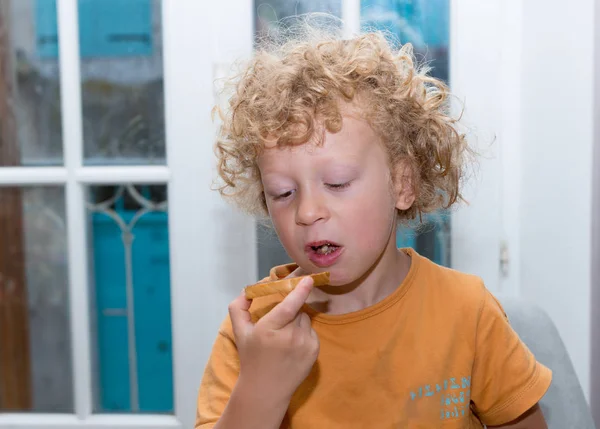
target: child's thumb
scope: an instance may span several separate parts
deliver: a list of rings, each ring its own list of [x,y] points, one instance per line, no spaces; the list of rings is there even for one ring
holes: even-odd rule
[[[309,296],[314,284],[314,280],[308,276],[303,278],[293,290],[277,305],[265,316],[261,319],[260,323],[273,329],[280,329],[284,327],[295,319]]]
[[[243,292],[235,300],[231,302],[228,309],[232,325],[233,332],[236,340],[243,337],[248,327],[252,326],[251,316],[249,310],[251,303],[251,301],[246,298]]]

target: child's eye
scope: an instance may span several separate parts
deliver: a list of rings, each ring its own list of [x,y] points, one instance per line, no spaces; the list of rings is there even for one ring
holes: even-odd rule
[[[287,198],[291,196],[293,192],[294,191],[287,191],[287,192],[274,196],[274,200],[282,200]]]
[[[326,184],[327,187],[331,189],[338,190],[344,189],[348,187],[349,187],[351,182],[344,182],[346,183],[336,184]]]

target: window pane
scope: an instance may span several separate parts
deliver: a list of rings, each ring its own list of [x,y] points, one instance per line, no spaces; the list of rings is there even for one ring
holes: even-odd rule
[[[401,44],[408,43],[413,44],[417,59],[421,62],[427,62],[432,69],[430,74],[448,82],[449,64],[449,24],[450,16],[449,12],[450,0],[361,0],[361,26],[363,30],[378,29],[390,32]]]
[[[411,247],[422,255],[443,266],[451,266],[451,222],[450,213],[445,211],[441,211],[438,213],[423,215],[422,221],[419,225],[416,221],[412,227],[399,227],[397,233],[397,247]]]
[[[0,166],[37,165],[62,165],[61,109],[58,59],[58,34],[56,26],[56,8],[53,2],[46,0],[0,0],[0,81],[0,140]]]
[[[173,391],[168,218],[166,185],[148,186],[120,185],[90,187],[88,204],[94,291],[92,311],[94,324],[95,412],[128,412],[173,413]]]
[[[59,187],[38,188],[0,188],[0,284],[0,411],[73,412],[73,403],[67,260],[64,190]]]
[[[161,0],[79,0],[82,95],[84,130],[84,155],[86,165],[129,164],[165,164],[162,37]]]
[[[258,274],[260,279],[269,275],[269,271],[272,267],[289,263],[292,261],[278,239],[276,231],[270,222],[265,221],[257,223]]]
[[[337,17],[341,17],[341,0],[298,0],[294,1],[284,0],[254,0],[256,41],[260,38],[270,35],[276,35],[278,27],[283,23],[285,26],[285,19],[297,15],[315,12],[326,13]]]
[[[391,33],[395,40],[402,44],[409,43],[413,44],[416,58],[421,63],[426,62],[432,69],[429,74],[447,82],[449,81],[449,0],[361,0],[361,26],[363,31],[371,29],[379,29]],[[448,266],[451,264],[450,251],[450,213],[442,212],[424,216],[423,225],[417,226],[416,231],[411,228],[398,228],[397,247],[413,247],[421,254],[440,264]]]

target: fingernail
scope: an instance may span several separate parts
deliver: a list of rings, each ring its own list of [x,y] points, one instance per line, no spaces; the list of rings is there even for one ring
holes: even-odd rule
[[[312,278],[307,276],[308,277],[303,278],[301,282],[305,284],[310,284],[312,282]]]

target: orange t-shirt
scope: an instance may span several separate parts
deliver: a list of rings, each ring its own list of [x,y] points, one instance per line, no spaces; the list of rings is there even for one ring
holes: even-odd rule
[[[311,373],[295,392],[282,427],[319,429],[352,428],[481,428],[485,425],[500,425],[516,419],[541,399],[551,383],[551,371],[539,363],[511,327],[501,306],[487,290],[479,278],[438,266],[410,249],[406,249],[412,260],[408,275],[396,291],[373,306],[356,312],[340,315],[321,314],[306,307],[320,341],[320,353]],[[210,428],[217,422],[225,407],[238,377],[239,362],[230,320],[227,318],[220,329],[200,387],[197,413],[196,428]],[[283,296],[271,296],[254,300],[251,309],[253,316],[260,317],[281,300]],[[271,272],[271,279],[283,278],[296,268],[293,264],[274,268]]]

